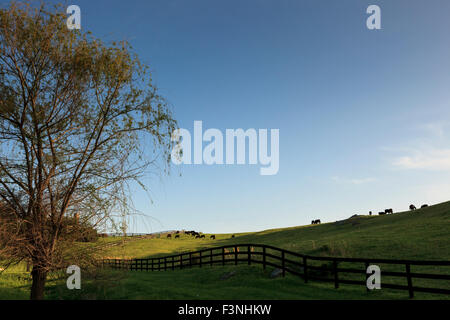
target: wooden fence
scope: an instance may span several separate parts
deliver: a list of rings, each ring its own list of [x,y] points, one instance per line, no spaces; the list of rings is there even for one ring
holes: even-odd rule
[[[414,292],[421,292],[450,295],[450,261],[429,261],[407,260],[377,259],[344,258],[336,257],[320,257],[301,254],[268,245],[246,244],[236,244],[204,249],[197,251],[155,258],[139,259],[106,259],[102,260],[103,265],[115,269],[124,269],[132,271],[163,271],[195,267],[222,265],[222,266],[241,263],[262,265],[264,269],[268,266],[280,269],[283,277],[287,272],[302,278],[306,284],[310,280],[330,282],[334,284],[335,288],[339,288],[339,284],[349,284],[366,286],[367,275],[366,270],[369,265],[380,265],[382,278],[381,287],[391,289],[408,290],[410,299],[414,297]],[[429,283],[431,278],[439,283],[439,287],[429,287],[414,285],[415,281],[426,279]],[[427,269],[425,273],[413,272],[411,267]],[[396,279],[389,283],[384,282],[386,278]],[[437,272],[429,273],[430,269]],[[393,270],[387,271],[390,267]]]

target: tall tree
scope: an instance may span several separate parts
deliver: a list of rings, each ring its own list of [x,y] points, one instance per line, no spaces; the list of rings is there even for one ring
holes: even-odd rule
[[[103,221],[119,205],[127,202],[124,184],[132,180],[139,180],[156,158],[163,166],[157,167],[165,172],[169,161],[172,144],[170,137],[176,125],[169,108],[152,83],[148,67],[142,64],[126,42],[106,44],[88,33],[77,30],[68,30],[62,5],[48,9],[45,5],[35,8],[28,3],[13,3],[6,9],[0,9],[0,201],[4,207],[0,235],[0,256],[17,260],[26,259],[32,262],[32,278],[31,299],[43,299],[47,273],[67,265],[67,243],[65,217],[75,217],[97,223]]]

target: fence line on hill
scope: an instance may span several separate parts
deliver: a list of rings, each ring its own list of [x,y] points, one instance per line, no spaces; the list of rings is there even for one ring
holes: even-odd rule
[[[161,257],[141,259],[103,259],[101,265],[115,269],[124,269],[132,271],[163,271],[187,268],[197,266],[201,268],[206,265],[212,266],[244,263],[250,264],[261,264],[265,270],[269,266],[280,269],[283,278],[287,272],[303,278],[305,283],[311,280],[330,282],[334,283],[335,289],[339,288],[340,284],[366,285],[367,279],[370,275],[366,274],[367,266],[385,264],[401,268],[405,271],[381,271],[382,277],[404,278],[405,284],[381,282],[382,288],[408,290],[410,299],[414,297],[414,292],[421,292],[450,295],[450,281],[445,288],[436,288],[417,286],[413,285],[413,280],[421,279],[450,280],[450,261],[397,260],[389,259],[372,259],[309,256],[268,245],[252,244],[234,244],[200,250]],[[446,267],[446,274],[411,272],[411,266]],[[343,277],[344,274],[358,275],[366,277],[361,279]],[[343,264],[359,264],[364,267],[356,268],[348,266],[344,267]]]

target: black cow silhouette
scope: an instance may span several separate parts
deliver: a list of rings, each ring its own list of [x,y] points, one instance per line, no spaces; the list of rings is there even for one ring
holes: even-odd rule
[[[210,238],[212,239],[216,239],[215,235],[211,235]]]
[[[180,235],[178,233],[176,236],[175,234],[175,238],[180,238]]]
[[[420,207],[422,208],[427,208],[428,206],[428,204],[425,204]]]
[[[320,219],[315,219],[317,220],[312,220],[311,224],[320,224],[321,223]]]
[[[391,213],[389,214],[393,214],[393,209],[392,208],[390,209],[385,209],[385,213],[387,214]]]
[[[231,238],[235,238],[235,237],[234,233],[231,237]]]
[[[385,212],[379,212],[379,215],[385,215],[387,213]]]
[[[171,238],[171,234],[169,234],[168,233],[167,238]]]

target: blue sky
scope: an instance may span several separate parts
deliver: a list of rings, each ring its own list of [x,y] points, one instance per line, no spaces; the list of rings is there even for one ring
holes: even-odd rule
[[[339,220],[358,213],[377,212],[386,208],[405,211],[410,204],[435,203],[450,200],[450,78],[449,1],[425,1],[299,0],[291,1],[277,0],[227,1],[195,0],[105,1],[71,1],[81,7],[82,28],[107,41],[127,39],[142,61],[151,67],[155,82],[172,106],[181,127],[192,130],[194,120],[202,120],[204,128],[233,129],[263,128],[280,130],[280,170],[275,176],[259,176],[259,165],[227,166],[176,166],[169,177],[150,176],[144,180],[151,191],[152,203],[143,191],[135,190],[133,201],[148,218],[134,217],[130,232],[145,232],[174,229],[193,229],[204,232],[241,232],[308,224],[313,219],[320,218],[322,222]],[[382,30],[368,30],[366,8],[373,3],[381,7]]]

